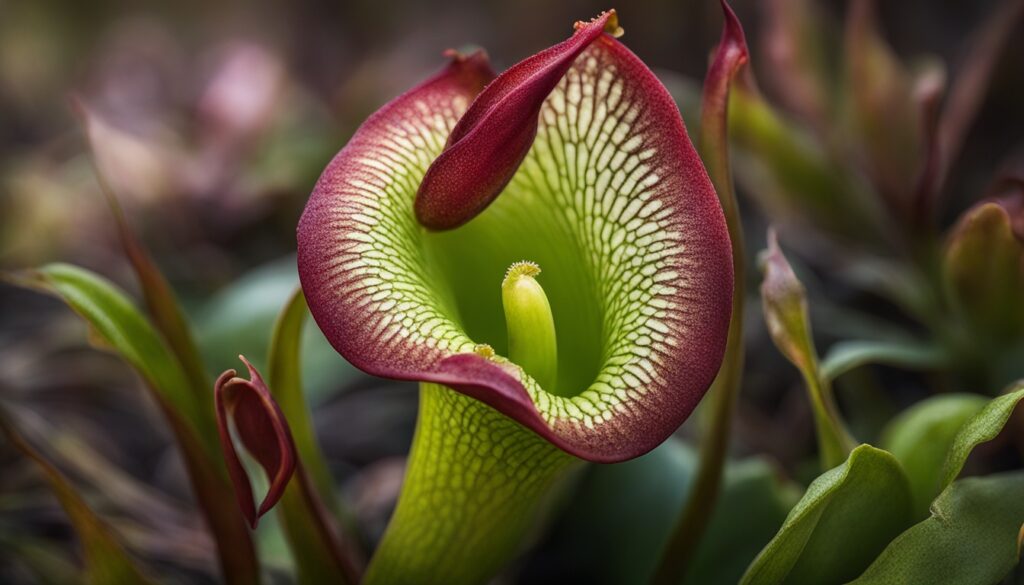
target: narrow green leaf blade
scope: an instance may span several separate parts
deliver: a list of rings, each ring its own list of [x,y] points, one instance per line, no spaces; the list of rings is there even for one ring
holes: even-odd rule
[[[331,476],[324,456],[316,439],[310,411],[303,391],[301,364],[301,349],[304,326],[308,310],[301,288],[296,288],[275,322],[269,348],[267,372],[270,390],[288,422],[302,464],[312,480],[319,496],[332,512],[339,508]]]
[[[200,404],[190,392],[190,385],[179,364],[157,332],[123,291],[101,276],[79,267],[59,263],[45,266],[16,279],[17,283],[58,297],[89,324],[95,334],[93,340],[114,351],[133,367],[168,408],[179,415],[183,423],[201,438],[211,454],[216,452],[211,441],[215,435],[207,435],[199,426],[199,421],[213,420],[200,411],[213,409],[209,404]]]
[[[978,445],[991,440],[997,436],[1003,428],[1017,405],[1024,397],[1024,381],[1018,381],[1009,392],[990,401],[988,405],[967,422],[961,429],[954,441],[947,457],[941,478],[940,489],[944,489],[952,483],[959,474],[972,450]]]
[[[308,309],[302,292],[299,288],[293,294],[276,322],[270,345],[268,375],[270,390],[289,425],[299,458],[295,476],[288,485],[278,505],[278,514],[297,567],[299,584],[331,583],[358,583],[358,568],[352,557],[353,542],[343,541],[332,516],[340,511],[328,469],[316,439],[309,410],[302,388],[300,358],[302,331]],[[354,524],[345,515],[346,524],[350,534]]]
[[[1018,562],[1017,537],[1024,519],[1024,472],[960,479],[936,499],[932,507],[932,516],[909,529],[892,542],[867,570],[851,585],[874,585],[912,583],[955,583],[959,585],[990,585],[1003,579]]]
[[[198,500],[217,542],[224,578],[231,585],[259,583],[259,570],[250,535],[236,503],[215,441],[216,428],[204,429],[203,424],[213,424],[213,417],[203,415],[201,411],[213,409],[213,405],[197,399],[177,359],[147,319],[121,290],[107,280],[87,270],[65,264],[51,264],[37,270],[15,276],[11,279],[17,284],[57,296],[78,314],[91,326],[95,341],[113,350],[138,372],[155,397],[175,435]]]
[[[943,471],[943,465],[958,434],[965,423],[985,407],[988,401],[982,396],[970,394],[946,394],[932,397],[913,406],[902,413],[889,424],[882,436],[881,444],[900,461],[909,478],[914,505],[915,518],[927,518],[929,506],[942,489],[940,484]]]
[[[947,356],[941,349],[933,345],[922,343],[918,343],[866,340],[840,341],[832,346],[821,363],[821,376],[828,380],[834,380],[848,372],[868,364],[879,364],[914,370],[927,370],[941,366]]]
[[[80,540],[85,563],[84,582],[94,585],[137,584],[155,583],[142,573],[103,520],[99,518],[60,470],[56,467],[22,437],[7,418],[6,413],[0,412],[0,431],[14,448],[37,465],[68,517]]]
[[[791,512],[780,530],[749,567],[741,582],[750,585],[765,585],[787,583],[840,583],[856,577],[868,566],[890,541],[910,524],[911,496],[907,479],[898,461],[890,453],[865,444],[853,450],[846,462],[818,477]]]

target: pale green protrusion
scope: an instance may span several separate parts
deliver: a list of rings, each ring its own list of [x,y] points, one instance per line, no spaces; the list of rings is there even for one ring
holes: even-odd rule
[[[550,304],[544,290],[535,278],[540,272],[539,266],[531,261],[515,262],[508,270],[502,284],[502,298],[508,334],[508,358],[518,365],[544,389],[553,393],[557,377],[557,346],[554,321]]]

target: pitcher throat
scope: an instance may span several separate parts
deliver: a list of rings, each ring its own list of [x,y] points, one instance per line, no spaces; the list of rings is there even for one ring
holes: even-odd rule
[[[485,404],[441,385],[421,383],[419,414],[406,474],[396,509],[366,575],[365,584],[472,584],[486,581],[519,552],[527,536],[543,515],[557,481],[577,460]]]

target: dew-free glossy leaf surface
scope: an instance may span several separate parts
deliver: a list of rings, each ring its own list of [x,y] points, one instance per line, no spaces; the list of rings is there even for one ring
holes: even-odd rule
[[[931,517],[913,526],[893,541],[878,558],[852,585],[880,585],[923,584],[990,585],[1000,582],[1019,563],[1017,539],[1024,520],[1024,473],[1018,472],[962,479],[955,482],[934,501]]]
[[[927,517],[929,507],[942,488],[940,483],[944,465],[954,441],[964,424],[987,405],[987,401],[983,396],[968,394],[947,394],[932,397],[916,404],[902,413],[889,424],[882,436],[881,444],[900,461],[908,477],[914,502],[914,514],[917,519]]]
[[[962,426],[953,442],[943,468],[940,484],[940,490],[945,488],[955,480],[963,468],[970,453],[977,445],[992,440],[1000,433],[1019,402],[1024,398],[1024,382],[1018,382],[1007,393],[992,400],[979,412]]]
[[[846,462],[818,477],[790,513],[780,530],[749,567],[741,582],[746,585],[796,584],[821,585],[846,582],[860,574],[890,542],[911,523],[911,494],[907,479],[898,461],[887,452],[865,444],[852,451]]]
[[[925,370],[939,367],[944,364],[947,357],[940,347],[931,344],[915,343],[909,341],[849,340],[835,343],[821,361],[821,375],[828,380],[833,380],[854,369],[870,364],[884,364],[904,369]]]
[[[206,431],[215,429],[200,429],[198,421],[213,420],[199,411],[210,408],[208,403],[201,404],[191,392],[191,386],[179,363],[152,325],[125,294],[105,278],[83,269],[65,264],[51,264],[29,273],[19,282],[56,296],[65,302],[89,324],[95,334],[94,340],[123,357],[143,378],[159,399],[204,441],[212,449],[215,435],[206,436]]]

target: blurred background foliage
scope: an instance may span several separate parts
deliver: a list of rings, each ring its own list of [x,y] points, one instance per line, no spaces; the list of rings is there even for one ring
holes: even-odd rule
[[[133,292],[138,291],[96,178],[96,168],[107,177],[133,225],[185,304],[212,375],[236,364],[240,352],[261,366],[274,319],[296,285],[294,227],[318,174],[368,114],[441,66],[443,49],[476,44],[487,49],[498,71],[566,35],[570,23],[611,7],[587,1],[317,2],[154,2],[46,0],[0,0],[0,270],[20,269],[58,260],[93,268]],[[931,252],[904,245],[915,216],[888,194],[906,190],[898,159],[919,146],[912,131],[903,145],[860,167],[839,147],[868,124],[848,125],[844,115],[793,98],[795,82],[772,56],[771,2],[734,2],[747,31],[757,85],[738,90],[733,116],[735,166],[750,251],[762,248],[767,224],[775,224],[807,291],[819,352],[847,338],[889,341],[952,339],[936,351],[964,349],[962,358],[920,368],[873,366],[852,371],[837,382],[837,402],[855,436],[877,442],[886,422],[910,405],[939,392],[993,394],[1023,372],[1019,329],[989,344],[992,322],[961,335],[940,326],[953,318],[919,295],[945,295],[927,273],[961,214],[987,194],[1009,194],[1024,187],[995,179],[1024,175],[1024,51],[1012,47],[994,60],[991,81],[937,200],[933,232],[919,238]],[[140,556],[180,582],[213,582],[216,564],[167,429],[136,377],[118,359],[91,349],[85,326],[55,300],[0,284],[0,399],[16,414],[27,437],[67,474]],[[734,425],[733,455],[744,460],[728,470],[723,502],[749,528],[735,535],[737,521],[717,513],[710,527],[736,546],[697,552],[693,582],[733,582],[779,526],[804,485],[817,474],[813,420],[799,374],[772,345],[754,294],[747,323],[747,370]],[[590,470],[582,491],[520,568],[525,583],[562,582],[596,556],[607,559],[594,578],[613,583],[650,569],[657,544],[667,534],[696,462],[690,447],[673,440],[642,460]],[[306,327],[303,368],[317,432],[341,492],[370,541],[379,536],[395,501],[415,417],[415,387],[364,376],[338,357],[314,327]],[[5,444],[0,457],[0,582],[66,582],[74,572],[71,529],[34,468]],[[617,6],[628,46],[651,66],[678,98],[693,136],[700,79],[721,29],[717,2],[652,0]],[[914,1],[878,3],[881,33],[909,71],[958,62],[972,32],[1000,5],[996,1],[937,3]],[[1013,437],[986,445],[977,472],[1020,467],[1021,423]],[[265,562],[282,578],[291,560],[271,517],[258,533]],[[801,55],[817,62],[824,79],[841,74],[839,33]],[[814,12],[841,31],[847,2],[810,2]],[[82,126],[83,115],[93,121],[94,158]],[[877,123],[894,132],[901,113]],[[635,534],[651,540],[603,541]],[[991,357],[1016,343],[1008,357]],[[1024,36],[1019,21],[1009,34]]]

